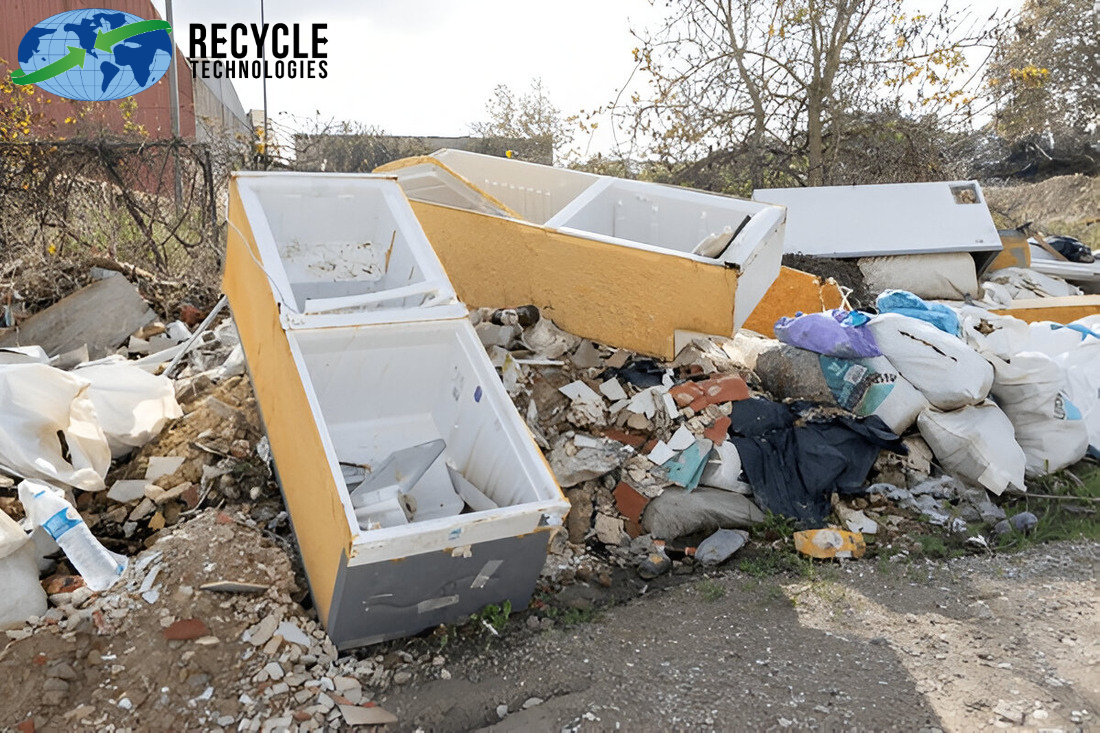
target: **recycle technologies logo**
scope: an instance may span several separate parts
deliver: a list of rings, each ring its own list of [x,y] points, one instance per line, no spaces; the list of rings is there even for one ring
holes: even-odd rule
[[[18,85],[33,84],[60,97],[83,101],[106,101],[131,96],[154,85],[167,71],[173,50],[167,21],[145,20],[125,12],[102,9],[82,9],[65,12],[49,17],[30,29],[19,44],[17,54],[21,70],[12,71],[12,82]]]

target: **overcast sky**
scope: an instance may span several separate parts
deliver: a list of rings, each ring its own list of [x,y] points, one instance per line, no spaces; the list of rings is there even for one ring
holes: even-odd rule
[[[325,116],[377,126],[394,135],[468,135],[470,123],[486,118],[485,105],[496,85],[505,83],[518,93],[526,90],[532,77],[541,77],[552,101],[567,115],[611,102],[635,69],[631,51],[637,44],[629,29],[656,26],[663,14],[663,1],[653,6],[646,0],[556,0],[550,3],[509,0],[264,0],[267,23],[328,23],[329,77],[322,80],[269,80],[268,85],[268,112],[311,115],[318,110]],[[181,31],[177,41],[188,54],[186,30],[190,23],[259,23],[261,0],[173,0],[175,26]],[[237,79],[234,84],[245,109],[262,107],[261,82]],[[996,8],[1018,7],[1021,0],[980,0],[967,4],[987,13]],[[596,139],[592,151],[610,148],[609,140]],[[152,0],[163,14],[165,0]]]

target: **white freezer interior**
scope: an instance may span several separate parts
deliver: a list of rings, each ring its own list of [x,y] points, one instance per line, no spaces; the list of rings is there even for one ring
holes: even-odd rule
[[[601,179],[598,175],[544,165],[451,149],[435,151],[431,156],[484,192],[489,194],[521,216],[524,220],[537,224],[544,224],[560,210],[589,187]]]
[[[329,174],[259,173],[238,175],[238,188],[265,268],[281,299],[298,313],[323,313],[414,308],[455,301],[453,290],[398,184],[393,179],[376,176]]]
[[[736,264],[747,262],[783,219],[782,209],[767,204],[684,188],[630,180],[603,178],[599,185],[591,187],[555,215],[546,225],[689,254],[708,236],[722,233],[727,229],[737,235],[719,259]]]
[[[447,443],[443,453],[411,491],[418,508],[411,524],[362,532],[365,538],[376,534],[415,535],[425,521],[444,520],[453,523],[499,512],[495,510],[462,514],[463,502],[456,494],[446,467],[447,460],[503,510],[539,502],[543,504],[563,501],[561,492],[501,385],[469,322],[464,319],[376,325],[363,327],[298,330],[289,333],[301,355],[320,409],[322,434],[327,434],[338,462],[371,466],[379,464],[394,451],[441,438]],[[352,521],[347,490],[341,494]],[[344,485],[337,469],[337,484]]]

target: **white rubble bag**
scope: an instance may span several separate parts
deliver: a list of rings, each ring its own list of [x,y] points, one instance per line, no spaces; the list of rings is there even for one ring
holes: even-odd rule
[[[1009,488],[1024,491],[1026,456],[1015,440],[1013,426],[1005,413],[990,400],[982,403],[947,412],[932,408],[925,411],[918,417],[917,424],[921,434],[946,472],[971,480],[999,495]]]
[[[1022,351],[1029,350],[1028,345],[1031,337],[1028,323],[1015,317],[995,314],[975,306],[965,305],[957,309],[962,339],[972,348],[985,357],[996,357],[1002,359],[1011,359],[1013,355]]]
[[[905,290],[925,299],[937,299],[960,300],[966,295],[981,296],[973,257],[967,252],[925,254],[867,257],[857,260],[867,286],[873,293],[891,289]]]
[[[946,333],[926,322],[898,314],[887,313],[874,316],[866,327],[871,329],[879,349],[900,374],[922,393],[933,406],[942,410],[952,410],[982,402],[989,393],[993,380],[993,368],[980,354],[957,337]]]
[[[0,510],[0,631],[20,627],[28,617],[44,615],[47,609],[47,597],[40,583],[34,543],[18,524],[4,512]]]
[[[80,376],[42,364],[0,365],[0,467],[17,476],[47,480],[88,491],[99,491],[105,488],[104,479],[111,462],[111,450],[97,419],[95,407],[89,395],[90,383]]]
[[[106,437],[113,458],[118,458],[147,443],[161,432],[167,422],[182,416],[182,410],[176,400],[174,385],[168,378],[151,374],[122,360],[104,360],[94,364],[77,367],[73,372],[90,383],[88,395],[94,405],[101,428]]]
[[[1087,426],[1080,412],[1064,394],[1065,378],[1063,371],[1051,357],[1041,353],[1025,351],[1017,354],[1008,361],[992,357],[995,374],[992,395],[1013,424],[1016,439],[1027,457],[1027,475],[1041,475],[1062,469],[1083,458],[1088,449],[1089,439]]]

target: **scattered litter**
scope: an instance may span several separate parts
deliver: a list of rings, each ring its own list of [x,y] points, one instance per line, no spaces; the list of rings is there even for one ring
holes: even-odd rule
[[[866,545],[861,534],[843,530],[828,528],[830,529],[805,530],[794,533],[793,538],[796,550],[808,556],[820,559],[830,559],[857,558],[862,557],[866,549]]]

